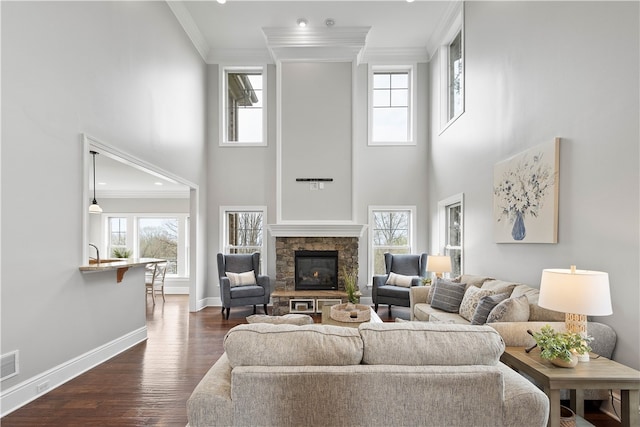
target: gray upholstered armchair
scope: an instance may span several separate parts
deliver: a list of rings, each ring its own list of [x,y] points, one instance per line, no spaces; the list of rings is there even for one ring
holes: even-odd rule
[[[256,252],[252,254],[226,254],[218,253],[217,258],[222,304],[222,310],[223,316],[226,308],[226,314],[225,319],[229,319],[230,308],[245,305],[253,305],[253,313],[256,314],[256,305],[263,304],[265,314],[267,314],[267,304],[269,303],[271,291],[270,280],[268,276],[259,274],[260,268],[260,254]]]
[[[398,254],[384,253],[386,275],[373,275],[372,299],[374,303],[374,308],[377,313],[379,304],[389,304],[389,316],[391,316],[391,305],[410,307],[409,291],[409,287],[421,285],[421,280],[426,277],[426,273],[427,254]]]

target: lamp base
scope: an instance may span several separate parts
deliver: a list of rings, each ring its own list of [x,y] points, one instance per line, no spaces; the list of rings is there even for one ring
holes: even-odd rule
[[[576,333],[583,337],[587,337],[587,315],[567,313],[565,315],[565,327],[568,332]],[[580,362],[589,362],[590,358],[588,353],[584,353],[582,354],[577,354],[578,360]]]

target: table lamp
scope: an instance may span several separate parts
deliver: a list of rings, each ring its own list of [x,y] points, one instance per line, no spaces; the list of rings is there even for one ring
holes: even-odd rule
[[[448,272],[452,272],[451,260],[450,256],[446,255],[442,256],[438,254],[436,255],[429,255],[427,258],[427,262],[426,269],[427,271],[435,273],[436,278],[442,278],[442,274]]]
[[[577,270],[574,265],[569,269],[543,269],[538,303],[540,307],[565,313],[565,324],[567,331],[580,334],[583,338],[587,336],[587,315],[602,316],[612,314],[608,274],[604,272],[583,270]]]

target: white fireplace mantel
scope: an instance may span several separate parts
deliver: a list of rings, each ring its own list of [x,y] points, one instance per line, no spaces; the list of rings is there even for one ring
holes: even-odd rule
[[[364,224],[342,223],[284,223],[282,224],[270,224],[267,227],[272,237],[277,237],[361,237],[368,226]]]

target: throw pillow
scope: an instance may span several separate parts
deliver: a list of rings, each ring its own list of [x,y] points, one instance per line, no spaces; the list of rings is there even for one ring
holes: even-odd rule
[[[456,313],[459,311],[460,305],[464,296],[466,287],[466,283],[454,283],[450,281],[442,279],[437,279],[433,291],[433,295],[431,305],[433,307],[447,312]]]
[[[256,281],[254,272],[252,269],[251,271],[240,273],[225,272],[225,275],[229,278],[231,287],[243,286],[256,285]]]
[[[460,316],[469,321],[472,319],[478,305],[479,300],[483,297],[493,295],[495,291],[488,289],[483,290],[475,286],[470,286],[466,291],[463,298],[460,306],[459,311]]]
[[[530,312],[529,303],[526,294],[515,298],[509,298],[499,303],[489,314],[487,319],[487,323],[502,322],[524,322],[528,321]]]
[[[509,297],[510,293],[501,293],[482,297],[479,301],[476,309],[471,320],[471,324],[476,325],[481,325],[487,323],[487,319],[490,313],[496,305],[505,300]]]
[[[397,274],[390,272],[385,284],[403,287],[411,287],[413,276],[409,276]]]
[[[257,314],[246,317],[248,324],[257,323],[284,324],[296,325],[300,325],[313,324],[314,322],[312,317],[308,315],[304,314],[293,314],[292,313],[279,316],[259,315]]]

